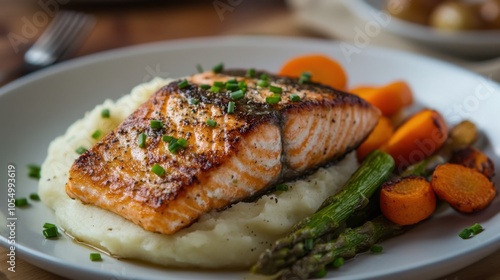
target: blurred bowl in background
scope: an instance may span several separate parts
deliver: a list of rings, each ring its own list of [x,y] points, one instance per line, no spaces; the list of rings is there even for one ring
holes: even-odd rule
[[[468,58],[479,59],[484,59],[496,57],[500,55],[500,30],[478,30],[456,31],[449,31],[439,30],[428,26],[399,19],[385,12],[385,0],[357,0],[353,1],[344,1],[352,13],[366,21],[373,21],[375,15],[385,14],[387,24],[383,25],[388,31],[401,37],[446,53]]]

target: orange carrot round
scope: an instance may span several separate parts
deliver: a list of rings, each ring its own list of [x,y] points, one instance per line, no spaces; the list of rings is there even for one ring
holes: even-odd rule
[[[381,87],[363,86],[353,88],[350,92],[359,96],[364,99],[372,105],[380,109],[384,116],[391,116],[397,113],[402,109],[412,104],[413,102],[413,97],[412,90],[406,82],[402,81],[396,81]]]
[[[393,134],[394,130],[392,123],[390,119],[386,117],[381,117],[378,122],[376,126],[366,140],[358,147],[357,152],[357,157],[360,162],[372,151],[380,147],[388,141]]]
[[[422,160],[433,154],[446,141],[448,134],[448,128],[444,119],[439,112],[429,109],[425,109],[415,114],[402,124],[394,133],[387,143],[380,148],[382,150],[392,155],[400,171],[409,165]]]
[[[468,147],[454,152],[450,160],[450,164],[451,163],[459,164],[476,170],[484,174],[487,178],[491,180],[495,174],[495,167],[493,162],[486,154],[479,150],[473,147]]]
[[[303,72],[309,72],[311,75],[311,81],[330,86],[337,89],[344,90],[346,89],[347,81],[347,76],[343,68],[339,63],[324,55],[318,54],[310,54],[312,55],[307,55],[295,57],[285,63],[279,73],[280,75],[299,78]]]
[[[380,195],[380,207],[383,214],[386,218],[395,223],[401,225],[409,225],[414,224],[426,219],[434,213],[436,206],[436,198],[430,183],[424,177],[410,176],[385,183],[381,188]]]
[[[457,211],[463,213],[471,213],[479,211],[487,207],[492,201],[496,194],[496,189],[491,181],[487,177],[477,170],[456,164],[447,163],[439,166],[434,171],[431,184],[437,196],[441,199],[447,202]]]

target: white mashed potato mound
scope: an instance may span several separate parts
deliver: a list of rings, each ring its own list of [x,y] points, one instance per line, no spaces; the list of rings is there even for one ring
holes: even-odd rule
[[[68,128],[65,134],[55,139],[49,146],[48,156],[42,166],[39,194],[43,202],[53,209],[59,226],[79,240],[101,248],[121,258],[138,259],[166,266],[212,268],[247,268],[255,263],[261,253],[283,235],[297,222],[303,218],[314,213],[326,197],[337,192],[357,167],[356,158],[351,154],[334,166],[320,169],[312,175],[297,181],[288,183],[290,190],[265,195],[254,203],[238,203],[223,211],[213,211],[202,216],[197,222],[173,235],[165,235],[146,231],[139,226],[113,213],[95,206],[82,204],[79,200],[70,199],[65,192],[65,185],[71,165],[78,156],[75,150],[80,147],[90,147],[97,141],[90,136],[99,128],[103,136],[117,126],[153,93],[170,80],[156,78],[150,82],[136,86],[131,93],[114,102],[109,100],[98,106]],[[101,118],[102,109],[109,109],[111,118]]]

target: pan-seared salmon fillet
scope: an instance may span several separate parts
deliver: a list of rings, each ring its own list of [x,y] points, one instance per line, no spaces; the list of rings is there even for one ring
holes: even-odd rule
[[[78,158],[72,166],[66,188],[69,196],[114,212],[150,231],[171,234],[191,224],[203,214],[214,209],[221,209],[233,203],[250,198],[269,189],[274,185],[307,174],[324,165],[340,158],[357,147],[367,136],[377,123],[379,112],[360,98],[319,84],[300,84],[299,80],[262,73],[256,73],[261,79],[247,77],[244,70],[234,70],[221,73],[203,72],[171,83],[160,89],[112,132]]]

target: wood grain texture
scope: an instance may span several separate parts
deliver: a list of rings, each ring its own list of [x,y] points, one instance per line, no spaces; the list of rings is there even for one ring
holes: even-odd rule
[[[481,260],[480,260],[469,266],[443,277],[438,278],[437,280],[473,280],[477,279],[490,280],[500,280],[500,269],[498,265],[500,258],[500,250]],[[8,279],[15,280],[29,280],[33,279],[40,280],[62,280],[66,279],[55,274],[45,271],[18,258],[16,262],[17,267],[16,272],[10,272],[4,264],[7,262],[7,250],[0,246],[0,263],[2,263],[0,270],[0,280]]]
[[[21,258],[16,258],[16,271],[14,272],[9,271],[7,262],[8,260],[8,251],[5,247],[0,247],[0,263],[1,261],[0,270],[0,280],[8,279],[11,280],[30,280],[34,279],[39,280],[62,280],[66,279],[55,274],[48,272],[25,261]]]

